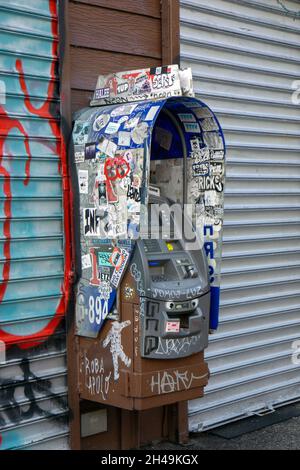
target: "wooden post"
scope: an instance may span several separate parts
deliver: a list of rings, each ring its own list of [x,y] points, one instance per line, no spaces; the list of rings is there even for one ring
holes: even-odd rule
[[[179,20],[179,12],[180,8],[179,4],[179,0],[161,0],[161,13],[162,35],[162,65],[176,64],[180,65],[180,44],[179,31],[180,27]]]

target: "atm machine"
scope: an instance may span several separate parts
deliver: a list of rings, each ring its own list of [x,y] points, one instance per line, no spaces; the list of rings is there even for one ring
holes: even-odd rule
[[[186,88],[186,70],[183,81],[177,65],[168,67],[127,72],[99,78],[91,106],[76,114],[73,133],[74,153],[72,173],[77,282],[75,286],[76,329],[75,334],[78,387],[74,392],[79,404],[81,418],[78,430],[82,449],[131,448],[155,439],[172,438],[184,442],[188,435],[187,401],[202,396],[210,374],[204,356],[209,333],[217,324],[225,155],[224,136],[214,113],[201,101],[193,97],[192,82]]]
[[[173,226],[173,230],[159,238],[142,238],[137,241],[130,267],[131,274],[141,273],[141,278],[137,287],[143,312],[140,319],[141,338],[140,353],[143,358],[154,359],[175,359],[184,358],[202,351],[207,347],[208,339],[210,299],[210,289],[208,267],[204,249],[199,240],[193,240],[192,250],[187,249],[190,242],[181,233],[181,220],[176,222],[174,213],[170,213],[170,201],[163,197],[152,196],[149,201],[151,229],[152,233],[160,235],[162,218],[166,219],[166,227]],[[180,352],[175,348],[168,348],[167,344],[173,345],[177,339],[183,340],[184,347]],[[184,223],[189,224],[189,233],[193,234],[191,221],[188,217]],[[174,237],[176,232],[180,233],[180,238]],[[156,227],[154,221],[158,222]],[[180,226],[176,227],[177,222]]]

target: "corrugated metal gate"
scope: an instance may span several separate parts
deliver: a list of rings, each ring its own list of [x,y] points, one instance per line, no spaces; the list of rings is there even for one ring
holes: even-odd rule
[[[292,82],[300,78],[300,21],[299,17],[300,1],[252,0],[213,0],[209,3],[201,0],[181,0],[181,65],[192,65],[198,96],[210,105],[218,115],[224,131],[228,148],[225,228],[224,235],[221,310],[221,324],[217,334],[211,337],[207,357],[212,375],[204,398],[190,403],[190,429],[200,430],[296,399],[300,399],[300,378],[299,367],[291,362],[292,342],[300,338],[299,300],[300,296],[300,156],[299,107],[291,103]]]
[[[0,6],[0,214],[1,271],[0,290],[0,340],[7,345],[7,363],[0,365],[0,449],[21,448],[66,448],[68,427],[67,422],[65,336],[64,320],[66,285],[64,279],[64,261],[62,173],[65,169],[60,130],[60,114],[59,91],[57,71],[58,17],[56,0],[2,0]]]

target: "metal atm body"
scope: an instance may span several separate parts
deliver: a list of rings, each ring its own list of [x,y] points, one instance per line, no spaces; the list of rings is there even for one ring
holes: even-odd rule
[[[207,347],[208,341],[210,297],[210,291],[208,267],[204,249],[199,240],[195,240],[191,250],[188,249],[189,242],[182,235],[179,239],[173,235],[177,228],[174,213],[170,213],[168,202],[165,198],[151,197],[149,206],[154,216],[150,217],[151,227],[152,232],[158,234],[160,227],[160,221],[165,217],[167,224],[173,225],[173,231],[169,237],[142,239],[137,241],[135,250],[130,267],[131,274],[136,278],[138,272],[143,273],[137,287],[141,300],[143,314],[140,319],[141,336],[141,348],[140,353],[143,358],[154,359],[175,359],[184,358],[202,351]],[[172,345],[178,340],[186,338],[184,347],[179,351],[175,348],[168,348],[168,344]],[[185,222],[192,229],[190,220],[185,218]],[[157,227],[153,224],[158,221]]]
[[[100,78],[91,108],[83,109],[75,118],[73,137],[74,143],[73,188],[75,196],[76,260],[77,282],[75,290],[77,364],[78,368],[78,398],[86,411],[92,408],[85,403],[94,403],[115,417],[115,407],[128,413],[133,426],[132,435],[143,434],[141,422],[150,422],[154,415],[160,424],[151,426],[153,438],[161,437],[166,418],[165,407],[169,410],[168,427],[187,434],[187,400],[201,397],[210,374],[202,352],[207,347],[209,329],[216,324],[215,313],[218,309],[218,271],[222,222],[224,165],[224,140],[220,126],[211,110],[196,98],[182,96],[182,88],[176,88],[176,74],[171,66],[163,69],[123,73],[120,90],[126,90],[126,82],[134,95],[111,101],[107,96],[118,94],[118,73],[114,79]],[[161,83],[172,84],[172,91],[156,96],[153,90],[144,100],[136,96],[137,90],[134,81],[145,90]],[[187,203],[197,207],[196,213],[186,214],[183,209]],[[134,443],[148,440],[145,436]],[[119,427],[118,421],[114,421],[114,429]],[[167,234],[161,230],[167,225]],[[90,435],[82,430],[84,436]]]
[[[155,407],[201,396],[209,375],[207,365],[203,357],[203,352],[208,343],[210,292],[208,267],[204,250],[199,240],[193,240],[192,251],[184,245],[190,243],[183,239],[175,239],[173,232],[167,239],[159,238],[137,239],[127,270],[120,284],[117,302],[117,319],[107,320],[96,340],[79,337],[80,362],[79,366],[80,374],[79,386],[81,397],[131,410],[147,410]],[[157,212],[158,227],[169,205],[165,198],[151,197],[149,206],[153,212]],[[171,225],[176,226],[175,217],[171,214]],[[112,388],[110,380],[115,382]],[[191,220],[185,222],[191,225]]]

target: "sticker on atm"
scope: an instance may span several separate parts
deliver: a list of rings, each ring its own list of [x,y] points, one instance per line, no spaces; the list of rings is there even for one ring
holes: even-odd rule
[[[116,267],[115,268],[110,281],[112,286],[115,288],[117,288],[127,265],[127,262],[129,258],[129,253],[126,249],[116,247],[113,252],[110,258],[110,260],[111,264]]]
[[[111,269],[112,265],[110,261],[111,253],[111,252],[107,251],[108,252],[98,252],[98,262],[99,266],[110,267]]]
[[[179,119],[183,122],[191,123],[192,122],[196,122],[196,119],[194,115],[190,113],[178,113],[178,115]]]
[[[166,324],[165,332],[168,333],[179,333],[180,329],[180,321],[167,321]]]
[[[103,266],[99,266],[99,273],[101,282],[109,282],[110,278],[110,268],[108,267]]]
[[[74,146],[75,162],[76,164],[83,163],[85,160],[85,155],[84,146],[80,145],[76,145]]]
[[[200,176],[204,176],[208,175],[209,171],[209,164],[207,163],[194,163],[193,165],[192,163],[193,176],[195,177]]]
[[[184,124],[185,131],[189,133],[200,133],[200,128],[198,123],[186,122],[182,123]]]
[[[96,144],[94,141],[93,143],[89,143],[85,145],[85,158],[86,160],[90,160],[95,159],[96,153]]]

